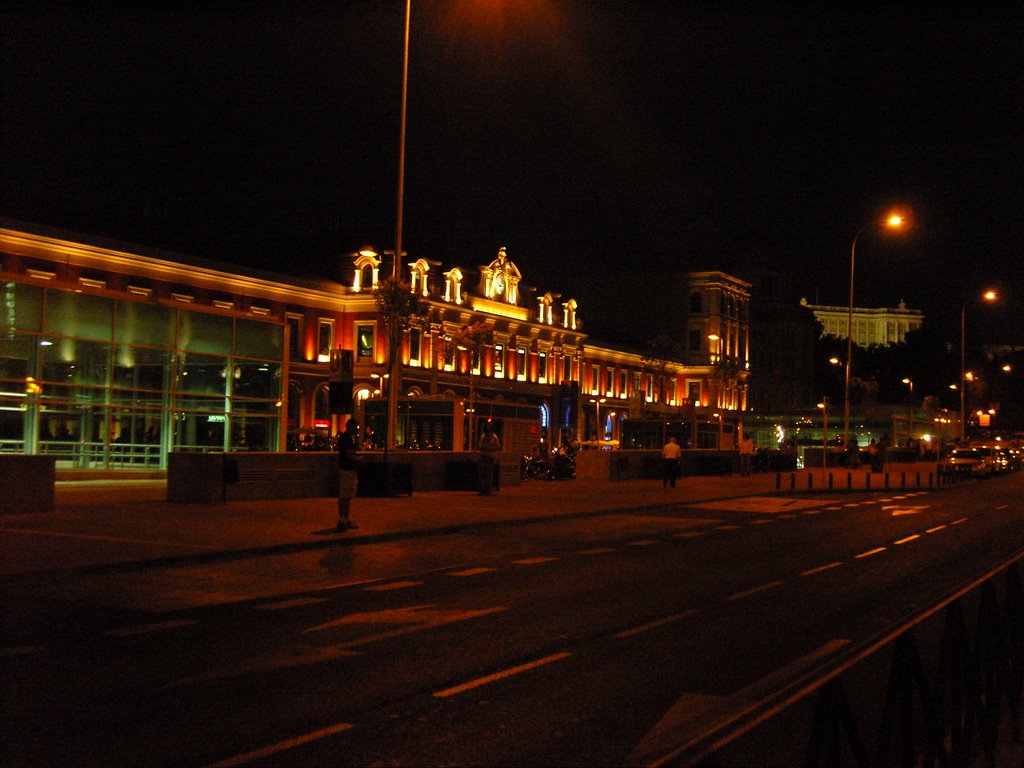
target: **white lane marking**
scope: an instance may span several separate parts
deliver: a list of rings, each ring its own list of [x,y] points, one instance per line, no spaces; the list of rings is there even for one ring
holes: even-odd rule
[[[847,503],[842,506],[850,508],[860,506],[860,503]]]
[[[514,667],[434,693],[433,697],[444,698],[494,682],[571,656],[571,652],[562,652]]]
[[[648,540],[638,540],[626,543],[628,546],[641,547],[654,545],[660,543],[656,540],[646,539]]]
[[[844,563],[840,561],[836,561],[836,562],[810,569],[801,573],[800,576],[809,576],[841,566]]]
[[[837,511],[842,509],[842,507],[840,506],[832,506],[824,508],[827,511]]]
[[[882,507],[883,511],[887,511],[892,510],[892,516],[896,516],[916,514],[929,508],[929,505],[916,505],[910,506],[888,505]]]
[[[337,645],[339,649],[351,648],[455,622],[481,617],[506,610],[508,606],[503,606],[474,610],[449,610],[439,609],[430,604],[378,611],[373,611],[351,614],[302,630],[299,634],[307,634],[345,625],[390,624],[407,625],[395,630],[391,630]]]
[[[494,572],[498,569],[495,568],[483,567],[478,567],[474,568],[470,568],[462,571],[451,572],[447,575],[454,577],[466,577],[484,574]]]
[[[998,512],[998,510],[1002,510],[1007,508],[1009,507],[1008,503],[1003,505],[998,506],[995,508]]]
[[[900,545],[914,540],[920,538],[920,534],[913,534],[913,535],[903,538],[894,542],[895,545]]]
[[[137,539],[107,536],[27,529],[11,528],[3,528],[0,532],[25,535],[33,535],[75,539],[146,545],[156,545],[188,549],[215,550],[221,549],[221,547],[187,543],[159,540]]]
[[[145,634],[192,625],[199,624],[197,620],[171,620],[167,621],[113,630],[108,630],[104,635],[124,637]]]
[[[253,606],[255,610],[279,610],[306,605],[327,602],[328,598],[303,597],[279,602],[257,605]]]
[[[948,526],[944,525],[940,525],[927,530],[926,533],[930,534],[936,532],[940,531],[946,528]]]
[[[595,555],[615,552],[616,550],[612,548],[595,548],[593,549],[577,551],[577,554],[586,555]]]
[[[961,518],[952,522],[951,525],[958,525],[967,521],[969,519],[965,517],[966,518]]]
[[[781,580],[777,580],[734,594],[726,598],[727,601],[735,601],[782,585],[785,582]]]
[[[724,531],[728,531],[737,530],[741,527],[737,525],[724,525],[720,526],[716,526],[715,530]]]
[[[37,646],[12,646],[0,648],[0,657],[7,658],[34,653],[42,650],[42,648]]]
[[[551,562],[555,561],[559,558],[553,557],[536,557],[513,561],[514,564],[523,565],[534,565],[542,563]]]
[[[823,510],[813,509],[811,510],[805,510],[801,512],[801,514],[808,515],[814,515],[821,514]]]
[[[352,725],[348,723],[339,723],[319,730],[253,751],[220,761],[209,766],[208,768],[231,768],[249,763],[258,759],[265,757],[317,740],[325,738],[352,729]]]
[[[771,519],[759,519],[750,521],[750,525],[759,525],[770,524],[775,521]]]
[[[794,519],[798,516],[794,514],[783,514],[778,517],[781,519]]]
[[[693,538],[699,537],[704,535],[705,531],[687,531],[681,533],[673,534],[673,538],[678,538],[682,539]]]
[[[686,618],[696,613],[697,609],[690,609],[682,613],[669,616],[651,622],[647,624],[636,627],[616,633],[615,638],[624,639]]]
[[[364,591],[390,591],[408,588],[421,585],[424,582],[414,581],[398,581],[364,588]]]
[[[882,552],[886,550],[886,547],[878,547],[862,553],[855,556],[855,559],[859,559],[868,557]]]

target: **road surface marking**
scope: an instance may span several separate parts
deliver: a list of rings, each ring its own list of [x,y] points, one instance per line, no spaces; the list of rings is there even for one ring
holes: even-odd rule
[[[948,526],[944,525],[940,525],[927,530],[926,533],[930,534],[944,529]]]
[[[824,508],[827,511],[837,511],[842,509],[842,507],[840,506],[832,506]]]
[[[390,591],[422,585],[423,582],[415,581],[398,581],[364,588],[364,591]]]
[[[306,605],[327,602],[328,598],[303,597],[290,600],[253,606],[255,610],[279,610]]]
[[[230,768],[248,763],[310,742],[328,737],[352,729],[352,725],[348,723],[339,723],[302,736],[297,737],[212,764],[209,768]]]
[[[593,555],[609,553],[615,552],[616,550],[612,548],[595,548],[593,549],[577,551],[577,554],[588,555]]]
[[[883,511],[887,511],[892,510],[892,516],[896,516],[916,514],[929,508],[929,505],[898,506],[900,505],[888,505],[882,507]]]
[[[559,558],[553,557],[535,557],[513,561],[514,564],[523,565],[532,565],[555,561]]]
[[[696,613],[696,609],[690,609],[682,613],[673,615],[630,629],[616,633],[615,637],[623,639],[684,619]]]
[[[860,506],[860,503],[847,503],[842,506],[845,507],[850,508]]]
[[[688,531],[680,533],[673,534],[673,538],[678,538],[682,539],[699,537],[704,535],[704,531]]]
[[[783,515],[779,515],[780,519],[794,519],[798,516],[794,514],[781,514]]]
[[[728,531],[737,530],[741,527],[737,525],[724,525],[720,526],[716,526],[715,530],[724,531]]]
[[[855,556],[855,559],[865,558],[879,553],[885,551],[887,547],[878,547],[871,550],[862,553]]]
[[[806,576],[812,575],[844,565],[840,560],[832,563],[814,568],[803,572],[799,575]]]
[[[136,539],[108,536],[69,533],[65,532],[37,530],[33,529],[3,528],[0,532],[16,534],[45,536],[86,540],[103,541],[132,544],[156,545],[189,549],[218,550],[222,547],[160,540]]]
[[[1007,508],[1009,507],[1008,503],[1003,505],[998,506],[995,508],[998,512],[998,510],[1002,510]]]
[[[460,621],[481,617],[506,610],[508,606],[503,606],[474,610],[444,610],[428,604],[388,610],[374,611],[351,614],[302,630],[299,634],[307,634],[326,630],[341,626],[373,624],[390,624],[406,625],[399,628],[360,638],[334,646],[339,649],[353,648]]]
[[[444,698],[494,682],[571,656],[571,652],[562,652],[531,662],[514,667],[456,686],[434,693],[433,697]]]
[[[648,540],[638,540],[626,543],[629,546],[640,547],[654,545],[660,543],[655,540],[646,539]]]
[[[961,518],[952,522],[951,524],[954,525],[958,525],[968,520],[968,518],[964,517],[966,518]]]
[[[168,621],[106,631],[105,635],[124,637],[151,633],[169,629],[198,624],[197,620],[172,620]]]
[[[16,646],[0,648],[0,657],[7,658],[34,653],[43,649],[37,646],[29,646]]]
[[[817,509],[813,509],[811,510],[805,510],[801,512],[801,514],[808,515],[814,515],[821,514],[822,510]]]
[[[782,585],[785,581],[777,580],[737,593],[726,598],[727,601],[735,601]]]
[[[750,525],[758,525],[769,524],[775,521],[771,519],[758,519],[750,521]]]
[[[474,568],[470,568],[462,571],[449,572],[448,575],[454,577],[466,577],[484,574],[494,572],[498,569],[495,568],[483,567],[478,567]]]
[[[895,545],[900,545],[911,541],[920,538],[920,534],[916,534],[903,538],[894,542]]]

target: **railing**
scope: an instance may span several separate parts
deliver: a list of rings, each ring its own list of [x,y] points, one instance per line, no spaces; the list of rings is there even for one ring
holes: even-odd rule
[[[736,706],[718,713],[696,733],[645,741],[630,758],[632,765],[714,765],[732,749],[742,753],[743,738],[817,697],[801,764],[807,767],[853,765],[863,768],[889,766],[995,766],[1011,741],[1020,746],[1021,693],[1024,680],[1024,607],[1020,570],[1023,551],[927,608],[858,645],[828,647],[819,662],[776,681],[755,699],[740,698]],[[853,707],[847,689],[854,670],[870,660],[882,660],[882,652],[892,652],[883,691],[868,685],[867,706]],[[922,661],[921,645],[915,632],[929,619],[942,620],[936,673],[930,679]],[[973,637],[966,617],[965,600],[977,603]],[[870,747],[865,735],[875,730],[875,739]],[[997,593],[997,584],[1003,584],[1001,601]],[[801,756],[784,763],[800,763]]]

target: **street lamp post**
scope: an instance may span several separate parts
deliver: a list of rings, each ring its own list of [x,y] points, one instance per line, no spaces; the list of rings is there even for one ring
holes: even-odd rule
[[[404,39],[401,96],[399,148],[396,205],[395,250],[392,266],[392,281],[397,286],[400,281],[400,261],[402,257],[402,232],[403,228],[405,157],[409,46],[411,9],[411,0],[406,0],[404,28]],[[395,435],[398,410],[397,403],[400,371],[397,350],[392,350],[391,358],[388,362],[394,385],[388,389],[388,414],[385,444],[387,448],[395,448]]]
[[[849,281],[849,295],[847,333],[847,345],[845,367],[844,398],[844,423],[843,438],[844,448],[849,442],[850,392],[852,348],[852,321],[854,301],[854,283],[856,246],[861,234],[868,229],[878,225],[878,222],[872,221],[865,225],[856,233],[851,246]],[[885,220],[884,225],[890,228],[900,228],[905,220],[900,215],[892,214]]]
[[[967,373],[965,367],[965,333],[966,303],[961,307],[960,320],[960,443],[966,442],[966,407],[965,394],[967,378]],[[987,290],[980,296],[984,301],[993,302],[999,298],[995,290]]]
[[[908,420],[908,437],[913,439],[913,420],[914,398],[913,392],[914,388],[913,381],[909,378],[903,378],[901,383],[908,385],[909,389]]]

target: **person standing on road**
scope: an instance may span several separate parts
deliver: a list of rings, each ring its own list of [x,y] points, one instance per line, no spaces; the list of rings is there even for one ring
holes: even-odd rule
[[[337,447],[339,459],[339,471],[338,518],[336,532],[342,532],[359,527],[350,518],[350,507],[351,499],[357,494],[358,482],[356,453],[357,449],[355,435],[356,426],[351,418],[346,423],[344,431],[338,435]]]
[[[663,489],[670,487],[676,488],[676,479],[679,474],[680,465],[680,461],[682,450],[674,436],[669,438],[662,450],[662,471]]]
[[[478,468],[479,478],[479,495],[491,495],[493,487],[493,476],[497,462],[497,455],[501,448],[500,440],[494,432],[492,423],[488,420],[484,422],[478,446],[479,456]]]

